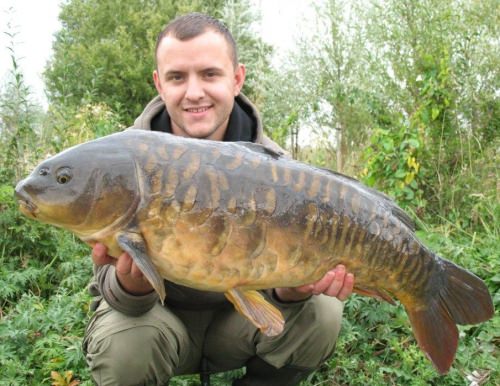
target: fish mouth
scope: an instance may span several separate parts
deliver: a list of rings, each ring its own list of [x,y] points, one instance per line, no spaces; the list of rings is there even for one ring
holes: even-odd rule
[[[15,191],[15,195],[18,201],[20,211],[27,216],[35,218],[39,211],[39,209],[36,204],[32,201],[31,197],[26,193],[24,189],[23,189],[18,186]]]
[[[23,199],[18,199],[19,207],[20,211],[24,214],[30,217],[36,218],[37,215],[39,211],[38,207],[31,201]]]

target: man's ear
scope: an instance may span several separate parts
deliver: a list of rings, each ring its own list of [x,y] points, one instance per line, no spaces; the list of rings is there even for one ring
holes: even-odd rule
[[[240,62],[235,70],[234,78],[235,82],[234,87],[234,96],[235,96],[239,95],[244,83],[245,78],[246,70],[245,66],[242,64]]]
[[[159,75],[157,70],[154,70],[153,73],[153,77],[154,83],[158,93],[159,94],[161,95],[162,91],[161,83],[160,80]]]

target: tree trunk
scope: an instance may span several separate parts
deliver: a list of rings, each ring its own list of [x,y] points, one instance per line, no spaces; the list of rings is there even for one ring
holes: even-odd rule
[[[337,171],[342,173],[343,169],[343,162],[342,141],[342,128],[336,128],[336,157]]]

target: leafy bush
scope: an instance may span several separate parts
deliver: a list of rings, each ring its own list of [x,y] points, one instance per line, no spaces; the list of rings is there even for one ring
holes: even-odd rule
[[[52,106],[47,115],[46,123],[41,134],[47,154],[56,153],[72,146],[122,130],[126,127],[120,123],[118,114],[114,112],[106,105],[102,103],[87,103],[80,105],[76,108],[64,106]]]
[[[421,158],[425,156],[422,147],[422,140],[417,130],[409,129],[405,124],[401,124],[400,128],[375,130],[371,138],[371,145],[366,148],[364,155],[366,166],[362,173],[363,181],[370,186],[374,186],[395,198],[397,202],[404,206],[413,206],[419,208],[426,206],[422,188],[422,182],[424,175],[421,165]]]
[[[88,372],[81,350],[81,341],[88,316],[88,307],[90,300],[86,290],[92,271],[89,249],[67,232],[29,220],[20,214],[13,196],[13,188],[9,185],[0,185],[1,210],[0,217],[0,280],[2,284],[0,288],[0,385],[40,385],[49,383],[51,371],[63,372],[71,368],[79,377],[88,378]]]

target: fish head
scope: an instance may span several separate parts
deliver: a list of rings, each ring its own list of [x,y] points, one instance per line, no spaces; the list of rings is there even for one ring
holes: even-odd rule
[[[72,231],[81,236],[91,235],[130,215],[131,211],[136,208],[140,199],[139,187],[134,159],[126,149],[108,142],[96,140],[70,148],[40,163],[29,176],[18,183],[15,189],[20,211],[28,217]]]

